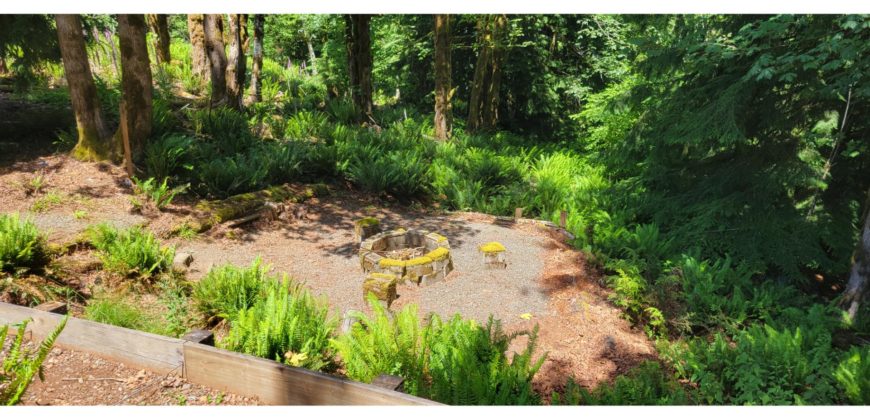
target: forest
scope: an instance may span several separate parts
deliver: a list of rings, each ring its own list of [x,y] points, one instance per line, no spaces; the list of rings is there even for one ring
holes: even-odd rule
[[[194,327],[213,328],[220,347],[368,383],[381,373],[401,376],[406,393],[453,405],[870,405],[870,18],[868,15],[156,15],[142,15],[0,15],[0,207],[0,301],[33,307],[48,301],[68,302],[72,316],[177,337]],[[269,271],[279,261],[277,241],[240,265],[229,256],[256,235],[266,235],[264,213],[248,214],[267,197],[300,219],[315,217],[326,226],[352,201],[358,214],[389,220],[382,212],[401,212],[404,221],[459,213],[499,220],[529,218],[563,227],[569,246],[557,249],[582,267],[578,289],[602,291],[602,305],[618,315],[598,325],[605,349],[623,352],[622,332],[651,350],[611,358],[615,366],[605,375],[581,377],[587,359],[565,374],[555,370],[556,341],[582,338],[571,330],[547,330],[543,308],[505,320],[496,298],[484,313],[443,310],[452,295],[433,292],[466,277],[400,293],[399,301],[353,292],[359,321],[346,329],[330,302],[344,302],[343,292],[309,290],[301,270],[289,276]],[[204,237],[233,244],[193,281],[174,267],[182,249],[205,249]],[[0,402],[17,403],[35,372],[31,364],[4,363],[0,373]],[[462,266],[466,237],[443,227],[454,248],[455,277],[476,270]],[[526,241],[505,235],[509,270],[518,270]],[[601,343],[582,342],[558,357],[595,351]],[[312,244],[328,234],[299,228],[293,232]],[[86,183],[113,175],[102,195]],[[335,264],[360,265],[355,249]],[[551,319],[584,323],[584,316]],[[62,167],[81,169],[64,177]],[[90,278],[86,287],[70,278]]]

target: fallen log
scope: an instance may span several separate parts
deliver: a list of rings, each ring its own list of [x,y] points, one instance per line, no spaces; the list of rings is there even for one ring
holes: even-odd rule
[[[242,219],[246,221],[252,220],[260,216],[269,203],[301,203],[316,196],[318,192],[322,193],[324,186],[318,185],[311,187],[302,187],[285,184],[278,186],[273,186],[259,191],[240,194],[221,200],[203,200],[195,206],[196,214],[186,219],[172,229],[173,234],[186,227],[200,233],[204,232],[219,224]]]

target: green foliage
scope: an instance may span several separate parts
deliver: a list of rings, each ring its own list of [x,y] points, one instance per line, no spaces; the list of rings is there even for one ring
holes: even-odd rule
[[[193,145],[193,139],[183,135],[173,134],[160,137],[151,141],[145,146],[144,157],[144,162],[147,174],[152,177],[158,179],[166,179],[171,176],[179,174],[179,170],[183,168],[189,157],[190,150]]]
[[[570,380],[563,393],[554,393],[551,403],[556,405],[685,405],[691,402],[689,394],[677,380],[669,373],[663,369],[660,363],[653,361],[644,361],[624,375],[617,377],[613,383],[604,383],[590,392]]]
[[[294,366],[317,370],[326,369],[332,364],[329,338],[337,323],[328,314],[329,308],[326,303],[315,299],[310,292],[286,281],[269,283],[264,298],[258,300],[249,308],[242,308],[232,320],[229,334],[221,344],[225,348],[275,360]]]
[[[835,369],[834,376],[842,389],[843,388],[846,398],[851,404],[860,405],[866,405],[870,404],[870,347],[865,346],[863,347],[853,347],[846,355],[845,359]]]
[[[349,378],[368,382],[381,373],[398,375],[404,378],[406,392],[451,404],[507,405],[512,404],[524,405],[540,403],[539,396],[532,391],[531,381],[545,358],[533,359],[537,329],[531,333],[504,334],[498,321],[490,319],[486,327],[481,327],[473,321],[463,320],[457,315],[445,323],[434,313],[425,326],[420,324],[416,307],[412,305],[407,306],[390,318],[382,305],[371,296],[369,302],[374,312],[373,317],[357,313],[360,322],[354,325],[351,332],[331,341],[346,367]],[[521,353],[515,353],[510,360],[506,355],[510,343],[520,335],[528,335],[528,342]]]
[[[0,347],[3,357],[0,363],[0,405],[11,406],[17,404],[32,381],[33,377],[38,375],[39,379],[44,381],[42,365],[57,338],[64,328],[68,320],[68,316],[62,319],[54,329],[45,338],[39,345],[35,353],[23,348],[26,327],[30,320],[26,320],[15,327],[19,329],[10,347],[6,348],[6,342],[9,326],[5,324],[0,330]]]
[[[204,139],[207,143],[215,148],[214,153],[221,155],[231,155],[243,152],[253,145],[256,140],[249,128],[247,120],[244,115],[231,108],[221,108],[193,110],[187,114],[196,134]]]
[[[166,178],[159,185],[153,177],[142,181],[134,177],[133,179],[135,186],[136,193],[145,195],[159,210],[169,205],[177,194],[182,193],[187,189],[187,185],[173,188],[168,187],[168,178]]]
[[[139,227],[134,227],[121,231],[107,224],[103,223],[89,229],[89,238],[92,245],[96,248],[105,269],[126,276],[147,279],[157,274],[171,269],[175,251],[173,247],[162,247],[153,234]]]
[[[268,275],[268,267],[264,267],[259,259],[256,259],[249,268],[240,268],[229,264],[212,268],[194,287],[193,296],[200,311],[207,317],[219,317],[225,319],[233,319],[240,311],[251,308],[264,294],[267,284],[277,282],[277,278]]]
[[[698,395],[702,402],[709,404],[762,404],[766,405],[799,404],[830,404],[836,401],[837,395],[836,382],[832,376],[833,366],[830,330],[825,326],[830,323],[823,308],[815,307],[805,314],[804,325],[791,328],[755,324],[737,332],[731,337],[718,333],[714,335],[711,344],[701,338],[692,339],[682,349],[679,345],[667,353],[679,376],[699,384]]]
[[[93,321],[141,331],[154,332],[159,326],[159,321],[156,321],[144,311],[144,309],[135,303],[128,301],[120,295],[109,294],[90,300],[85,308],[85,317]]]
[[[429,176],[428,165],[423,161],[420,154],[413,152],[387,152],[384,156],[379,150],[375,149],[364,155],[357,156],[348,169],[348,178],[364,191],[376,193],[387,193],[400,200],[407,200],[424,195],[428,188]]]
[[[0,271],[13,272],[19,269],[40,269],[48,260],[45,248],[45,240],[31,220],[22,219],[16,214],[0,214]]]

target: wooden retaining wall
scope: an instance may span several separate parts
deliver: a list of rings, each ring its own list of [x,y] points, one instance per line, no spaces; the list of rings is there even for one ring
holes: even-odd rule
[[[59,347],[81,351],[161,374],[174,373],[182,376],[192,383],[244,396],[258,398],[263,404],[284,405],[437,405],[438,403],[406,394],[305,369],[288,366],[274,361],[224,350],[190,341],[152,334],[71,317],[56,343]],[[0,325],[18,323],[27,319],[33,320],[27,325],[35,340],[40,340],[54,329],[64,316],[35,309],[0,302]]]

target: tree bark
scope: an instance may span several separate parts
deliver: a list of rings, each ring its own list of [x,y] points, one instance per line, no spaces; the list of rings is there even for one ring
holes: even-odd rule
[[[9,70],[6,63],[5,58],[1,57],[0,58],[0,74],[2,74],[4,75],[9,73]]]
[[[121,120],[122,124],[126,123],[129,136],[130,149],[134,158],[140,155],[151,132],[152,124],[152,106],[153,100],[152,77],[149,60],[146,36],[147,26],[143,15],[129,15],[121,14],[117,16],[120,42],[122,99],[121,104],[125,111],[126,121]],[[115,144],[122,144],[122,128],[118,129]]]
[[[314,48],[312,43],[310,33],[309,35],[306,31],[304,35],[305,36],[306,44],[309,56],[309,60],[311,69],[311,74],[316,75],[318,74],[316,62],[317,59]]]
[[[867,286],[870,281],[870,190],[868,190],[868,195],[864,205],[863,224],[859,237],[859,241],[855,253],[849,279],[846,288],[843,293],[842,299],[842,303],[847,312],[850,319],[855,320],[859,312],[860,306],[867,289]]]
[[[242,38],[241,15],[237,14],[230,14],[228,19],[229,49],[228,61],[226,70],[227,88],[226,86],[228,105],[235,109],[242,110],[243,89],[245,76],[245,56],[242,50]]]
[[[451,102],[452,90],[451,59],[450,30],[450,15],[435,15],[434,41],[435,93],[435,114],[434,119],[435,137],[440,140],[446,140],[451,136],[452,128],[452,106]]]
[[[265,15],[259,14],[253,17],[254,32],[252,46],[253,50],[252,54],[253,60],[251,78],[251,102],[262,102],[262,89],[261,74],[263,59],[263,42]]]
[[[361,121],[374,121],[372,114],[372,71],[373,61],[371,48],[370,25],[371,15],[344,15],[346,25],[345,29],[349,76],[349,83],[354,105]]]
[[[204,16],[204,26],[206,51],[208,55],[212,90],[211,101],[212,105],[226,104],[227,100],[227,80],[226,76],[227,60],[223,39],[223,23],[221,15],[209,14]]]
[[[165,14],[148,14],[147,17],[149,25],[155,35],[154,46],[157,63],[162,64],[171,62],[170,49],[170,38],[168,26],[168,16]]]
[[[104,123],[96,88],[88,61],[81,21],[79,15],[55,15],[59,43],[65,75],[69,89],[71,101],[76,120],[78,140],[72,154],[76,159],[92,161],[108,160],[112,158],[112,140],[111,135]]]
[[[479,49],[469,105],[469,116],[467,125],[468,131],[487,130],[494,129],[498,121],[499,94],[505,43],[507,34],[507,17],[503,15],[484,15],[478,22]]]
[[[209,79],[209,72],[208,57],[205,46],[204,15],[200,14],[192,14],[188,16],[188,30],[191,43],[191,59],[193,72],[200,77],[203,82]]]

